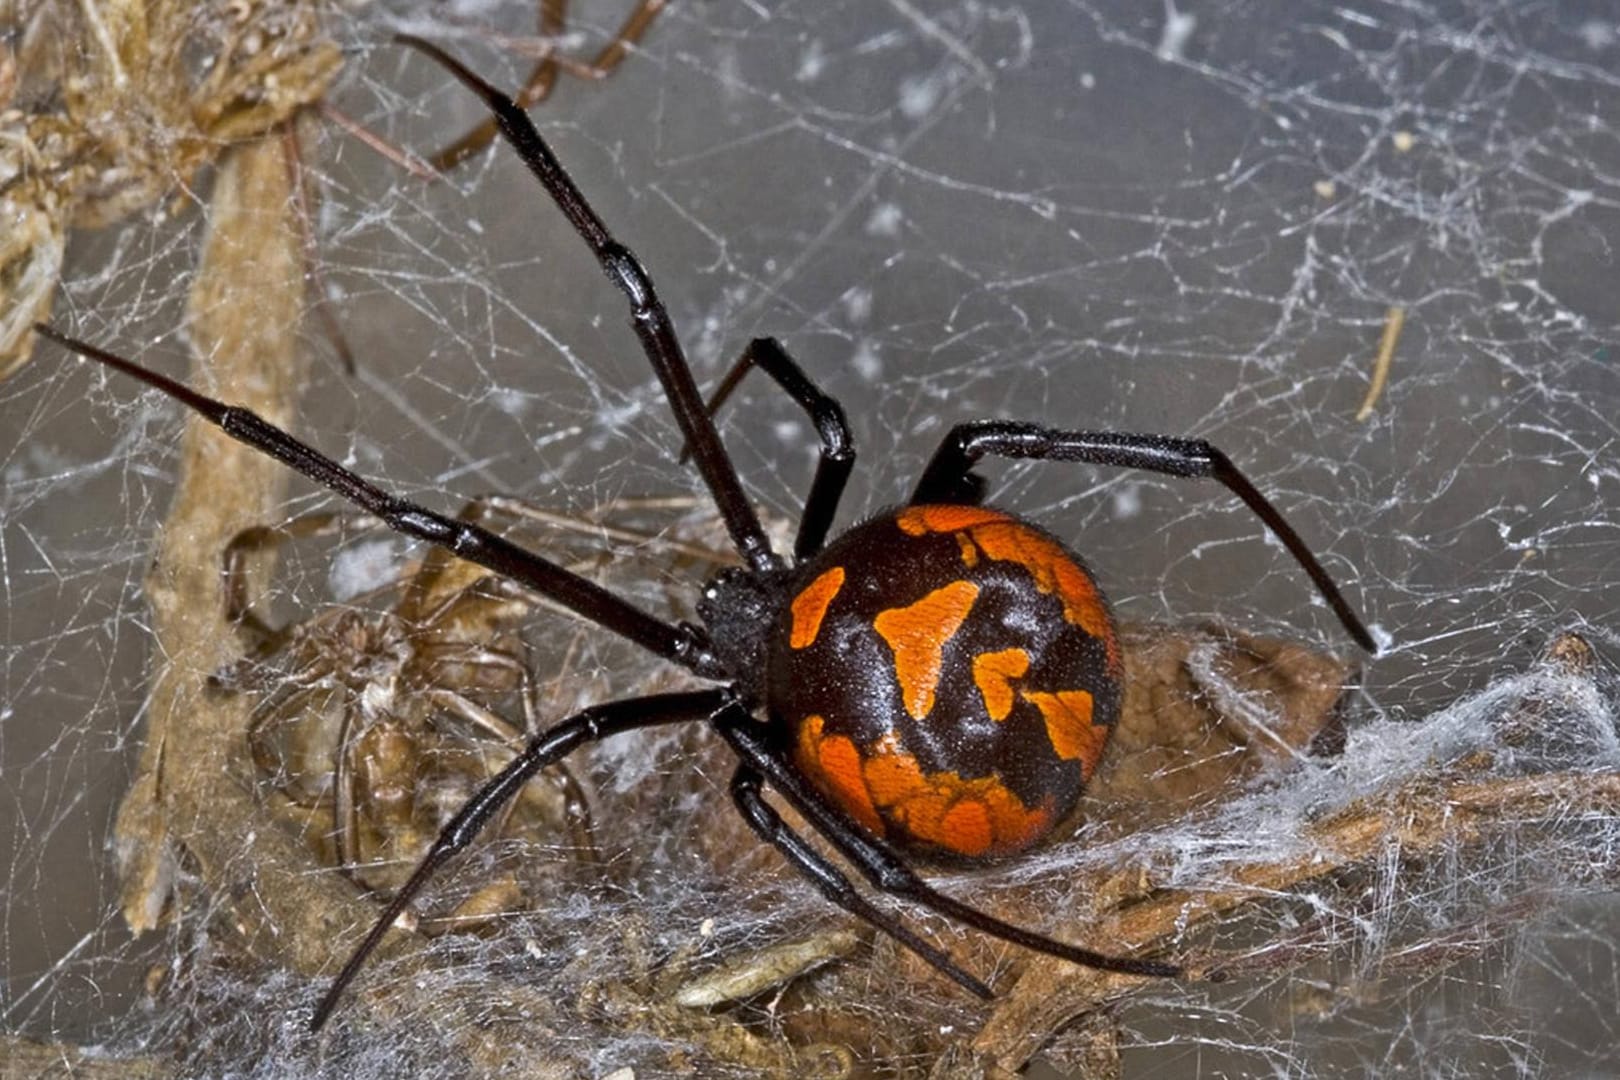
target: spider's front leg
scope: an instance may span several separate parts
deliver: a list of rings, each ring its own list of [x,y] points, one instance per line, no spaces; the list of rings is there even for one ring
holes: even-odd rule
[[[699,469],[742,560],[757,573],[772,573],[782,568],[704,405],[668,312],[646,270],[634,253],[611,233],[519,104],[436,45],[403,33],[394,39],[428,56],[484,100],[501,132],[628,302],[632,325]],[[715,677],[725,677],[724,671],[715,670]]]

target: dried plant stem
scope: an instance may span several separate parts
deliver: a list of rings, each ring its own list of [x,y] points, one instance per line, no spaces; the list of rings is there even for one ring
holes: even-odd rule
[[[1388,310],[1379,348],[1376,358],[1371,380],[1367,393],[1355,416],[1358,422],[1365,421],[1371,417],[1386,385],[1398,341],[1404,325],[1405,309],[1398,306],[1392,306]]]
[[[218,895],[253,897],[233,910],[237,930],[250,945],[272,941],[279,961],[313,972],[329,961],[330,918],[364,921],[371,913],[356,896],[308,872],[301,847],[280,829],[259,827],[249,771],[242,760],[246,705],[238,698],[207,691],[208,677],[236,656],[235,634],[222,615],[220,554],[233,534],[274,514],[283,499],[287,472],[278,464],[192,419],[183,438],[181,477],[145,588],[153,613],[153,666],[146,738],[138,774],[121,807],[115,830],[123,878],[122,908],[127,923],[136,934],[154,928],[171,904],[182,862]],[[284,425],[294,410],[305,367],[296,332],[303,306],[303,263],[289,174],[279,139],[271,137],[234,149],[219,171],[211,205],[206,249],[189,308],[195,384]]]

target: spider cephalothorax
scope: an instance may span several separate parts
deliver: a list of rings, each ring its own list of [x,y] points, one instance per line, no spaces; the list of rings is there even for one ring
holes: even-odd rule
[[[708,632],[710,647],[719,659],[745,699],[756,704],[764,699],[766,654],[771,633],[786,605],[795,575],[787,569],[775,569],[760,573],[731,567],[717,575],[704,586],[697,605],[697,611]]]
[[[518,104],[428,42],[402,36],[483,98],[501,131],[629,302],[632,323],[743,566],[710,579],[699,605],[703,626],[667,623],[572,571],[463,517],[454,519],[389,494],[247,411],[212,400],[104,350],[40,326],[46,337],[161,389],[218,426],[330,488],[395,530],[495,572],[512,588],[545,598],[718,685],[601,703],[543,729],[454,816],[316,1007],[311,1027],[320,1028],[363,963],[424,883],[541,770],[589,742],[653,725],[705,722],[738,756],[730,794],[742,818],[832,902],[877,927],[965,989],[989,998],[991,989],[860,891],[834,861],[791,828],[762,790],[769,786],[874,888],[997,937],[1074,963],[1143,976],[1178,976],[1174,963],[1099,953],[1013,925],[934,889],[910,866],[907,851],[965,859],[1016,853],[1048,833],[1075,802],[1118,712],[1122,669],[1111,615],[1088,570],[1051,534],[1006,512],[978,505],[984,485],[975,468],[984,457],[1087,463],[1217,480],[1246,504],[1290,551],[1357,643],[1372,651],[1369,633],[1304,542],[1222,452],[1203,440],[1050,427],[1001,419],[961,422],[946,434],[904,507],[878,516],[825,544],[855,457],[843,410],[770,338],[752,341],[710,402],[704,403],[654,284],[634,255],[611,235]],[[758,367],[812,418],[821,440],[820,461],[798,526],[792,569],[774,552],[710,415],[748,370]]]

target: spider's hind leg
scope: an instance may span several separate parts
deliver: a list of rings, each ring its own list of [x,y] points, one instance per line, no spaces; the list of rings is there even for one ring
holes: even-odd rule
[[[738,767],[731,782],[732,797],[742,817],[758,836],[774,847],[799,873],[812,882],[827,900],[885,933],[970,992],[983,999],[989,1000],[994,994],[985,984],[958,966],[947,954],[914,933],[895,916],[875,906],[856,890],[846,876],[786,824],[777,812],[761,795],[761,775],[747,764]]]
[[[713,717],[711,722],[748,768],[766,779],[874,888],[1005,941],[1076,964],[1101,970],[1148,977],[1177,977],[1184,973],[1179,966],[1158,961],[1109,955],[1056,940],[1012,924],[936,890],[922,879],[892,845],[863,831],[821,797],[781,753],[767,727],[736,705]],[[749,817],[752,826],[787,855],[794,866],[830,898],[891,936],[961,985],[974,990],[974,979],[928,947],[917,949],[916,940],[894,917],[880,911],[875,918],[865,910],[847,905],[831,891],[825,863],[801,859],[786,848],[779,832],[767,834]]]

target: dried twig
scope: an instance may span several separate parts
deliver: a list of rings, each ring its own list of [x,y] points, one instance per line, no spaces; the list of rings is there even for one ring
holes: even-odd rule
[[[245,702],[206,690],[207,678],[234,657],[235,631],[224,622],[219,556],[230,536],[272,514],[280,504],[287,477],[281,466],[194,419],[187,424],[179,485],[145,589],[153,609],[154,667],[148,706],[149,726],[138,775],[121,808],[115,831],[123,869],[125,920],[136,933],[155,927],[170,902],[180,864],[191,866],[219,895],[250,897],[236,906],[237,929],[248,942],[263,945],[282,962],[300,970],[315,971],[329,961],[330,918],[366,919],[370,911],[345,891],[304,870],[301,848],[279,830],[251,827],[258,811],[242,760]],[[206,249],[191,304],[192,339],[198,372],[214,392],[283,424],[292,412],[305,366],[295,331],[303,304],[301,249],[291,211],[296,207],[279,139],[247,144],[223,163],[216,185]]]
[[[1394,305],[1388,311],[1368,391],[1355,416],[1358,422],[1365,421],[1371,417],[1387,382],[1395,351],[1405,321],[1405,309]]]

